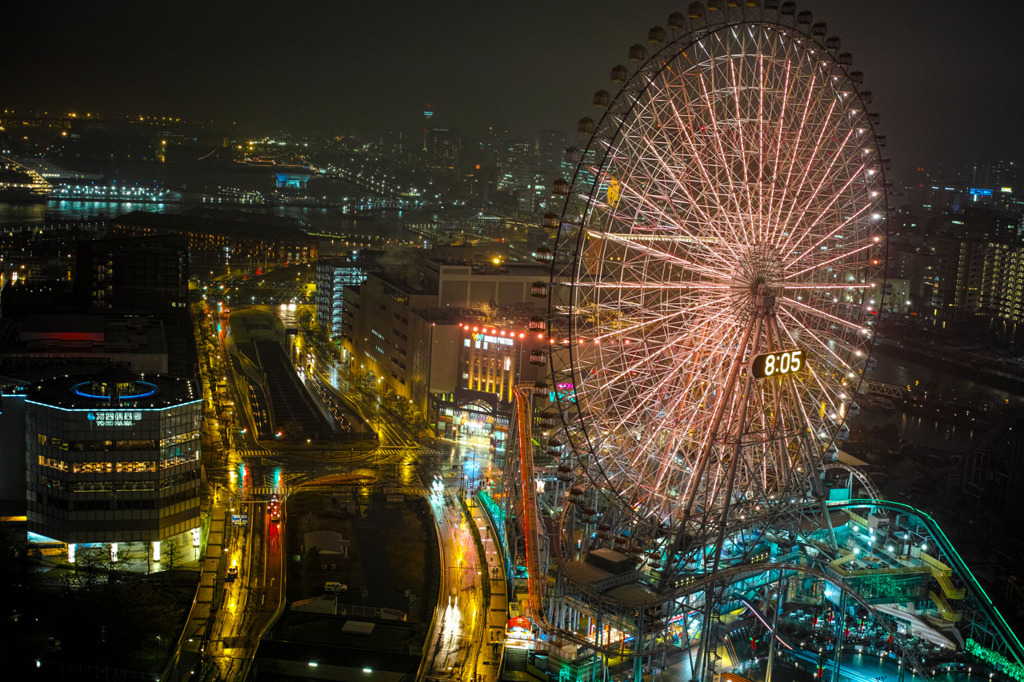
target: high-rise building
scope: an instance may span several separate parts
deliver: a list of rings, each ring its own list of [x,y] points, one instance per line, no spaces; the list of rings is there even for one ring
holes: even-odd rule
[[[345,308],[342,324],[342,351],[358,377],[382,396],[409,402],[429,418],[436,410],[431,401],[433,395],[452,395],[460,387],[459,368],[463,330],[457,325],[477,315],[483,317],[528,318],[547,305],[546,299],[536,297],[537,283],[550,275],[547,267],[531,264],[454,264],[429,260],[414,283],[382,273],[370,273],[360,288],[344,288]],[[515,371],[501,370],[497,380],[502,388],[495,393],[495,375],[472,384],[505,400]],[[517,356],[516,368],[522,364]],[[545,295],[548,287],[541,285]]]
[[[21,454],[26,467],[28,529],[32,539],[67,543],[69,560],[74,561],[76,544],[102,543],[111,545],[112,556],[120,550],[143,551],[159,561],[162,542],[182,536],[186,543],[198,538],[200,519],[200,432],[203,398],[193,382],[160,374],[138,374],[112,366],[91,375],[63,375],[3,393],[2,427],[6,459]],[[10,451],[20,443],[20,453]]]
[[[545,361],[541,362],[537,353],[548,347],[547,335],[528,317],[515,317],[506,321],[486,323],[479,320],[458,323],[457,362],[454,368],[454,391],[434,394],[436,423],[435,430],[439,436],[486,449],[492,447],[500,462],[503,457],[513,412],[513,388],[522,384],[532,385],[546,377],[546,353],[542,354]]]
[[[537,211],[548,194],[552,178],[544,179],[535,141],[519,139],[509,142],[498,158],[497,189],[508,196],[516,210],[531,213]]]
[[[121,238],[78,242],[77,249],[75,288],[79,298],[92,307],[134,313],[160,313],[176,308],[186,309],[188,301],[189,257],[185,238],[174,235],[141,238]]]
[[[456,171],[459,167],[462,148],[462,140],[458,134],[448,128],[428,128],[425,136],[426,163],[429,168],[448,171]]]
[[[359,286],[365,280],[368,264],[364,261],[360,261],[356,252],[348,256],[321,258],[317,263],[315,300],[317,321],[321,329],[332,339],[340,337],[345,333],[343,327],[345,302],[343,293],[346,286]]]

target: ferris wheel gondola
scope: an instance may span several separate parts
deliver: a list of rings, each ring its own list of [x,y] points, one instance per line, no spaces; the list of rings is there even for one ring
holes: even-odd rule
[[[614,528],[617,545],[596,536],[579,541],[645,555],[666,574],[716,570],[725,537],[760,520],[776,519],[817,494],[819,467],[836,456],[869,353],[884,290],[887,194],[877,119],[859,86],[863,78],[825,26],[787,3],[738,3],[714,12],[695,2],[688,15],[672,14],[668,29],[651,30],[648,46],[634,45],[627,54],[634,67],[615,66],[611,73],[618,92],[598,91],[593,100],[602,113],[579,121],[588,143],[570,153],[579,161],[572,178],[555,181],[554,194],[566,196],[560,216],[545,216],[544,225],[555,231],[549,299],[549,335],[566,341],[549,347],[552,384],[573,387],[555,395],[562,421],[565,460],[574,466],[573,497],[590,505]]]

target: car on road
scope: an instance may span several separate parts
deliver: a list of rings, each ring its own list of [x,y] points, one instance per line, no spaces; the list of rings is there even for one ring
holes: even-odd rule
[[[225,580],[226,583],[232,583],[236,581],[238,574],[238,569],[237,564],[233,564],[228,568]]]

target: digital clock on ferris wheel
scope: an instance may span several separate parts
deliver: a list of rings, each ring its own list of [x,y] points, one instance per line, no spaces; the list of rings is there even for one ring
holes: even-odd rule
[[[804,366],[804,351],[800,349],[790,349],[755,355],[751,362],[751,372],[754,378],[762,379],[773,376],[790,374],[800,371]]]

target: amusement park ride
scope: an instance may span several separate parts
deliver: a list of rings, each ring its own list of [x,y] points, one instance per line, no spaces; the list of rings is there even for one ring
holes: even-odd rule
[[[868,476],[839,449],[848,434],[884,295],[889,185],[877,113],[839,38],[792,2],[763,1],[694,3],[628,50],[629,65],[612,68],[613,89],[594,94],[599,116],[579,120],[584,146],[567,150],[575,175],[554,183],[563,208],[543,219],[553,236],[551,279],[533,292],[548,299],[550,381],[516,392],[518,457],[509,457],[502,494],[509,565],[525,571],[523,609],[536,631],[531,646],[561,660],[563,679],[604,679],[610,664],[629,665],[636,680],[671,649],[683,657],[692,680],[740,679],[727,636],[748,622],[770,634],[763,659],[742,674],[759,679],[793,679],[800,644],[788,641],[779,620],[799,607],[828,618],[808,675],[839,680],[849,623],[868,621],[883,635],[901,676],[947,674],[950,661],[970,660],[975,676],[1024,680],[1024,649],[936,523],[923,511],[882,499]]]

